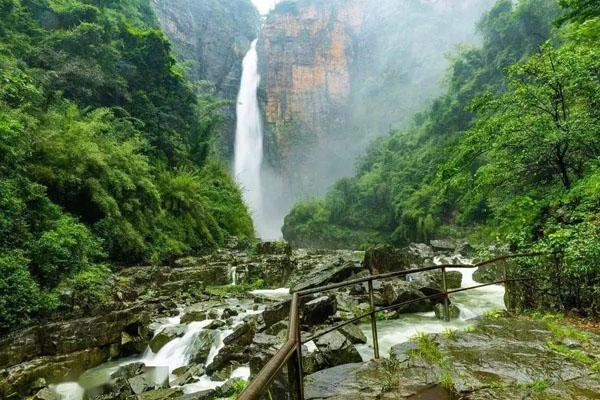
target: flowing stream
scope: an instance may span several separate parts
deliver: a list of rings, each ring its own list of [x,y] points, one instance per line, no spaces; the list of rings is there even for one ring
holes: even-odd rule
[[[418,333],[441,333],[447,330],[454,330],[463,329],[472,324],[472,320],[483,315],[489,311],[505,309],[504,300],[504,287],[499,284],[470,290],[450,295],[451,302],[459,308],[460,312],[459,318],[447,322],[438,319],[433,312],[404,314],[397,320],[377,321],[380,355],[387,357],[392,346],[408,341]],[[361,328],[367,337],[368,343],[357,347],[363,359],[367,360],[373,357],[372,333],[370,324],[362,324]],[[474,269],[455,269],[449,268],[448,271],[458,271],[462,273],[462,280],[461,284],[462,288],[480,285],[473,278]],[[449,261],[441,258],[437,258],[433,261],[438,265]],[[461,259],[459,263],[470,264],[471,260]]]

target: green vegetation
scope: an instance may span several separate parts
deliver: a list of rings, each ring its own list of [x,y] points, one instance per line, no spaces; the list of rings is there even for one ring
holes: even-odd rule
[[[382,367],[381,374],[378,374],[378,378],[382,381],[382,388],[384,393],[392,392],[400,387],[401,380],[402,376],[401,374],[404,367],[398,359],[393,352],[389,358],[382,359]]]
[[[170,262],[176,257],[217,247],[230,236],[252,237],[253,228],[239,191],[223,167],[214,157],[211,144],[214,130],[222,118],[219,109],[223,105],[186,80],[170,54],[169,44],[159,30],[148,0],[98,2],[90,0],[0,0],[0,186],[0,331],[18,327],[37,315],[61,308],[60,291],[67,288],[75,289],[77,301],[84,298],[95,302],[106,298],[111,265]]]
[[[537,282],[515,285],[523,307],[574,308],[583,313],[600,314],[600,225],[599,220],[600,152],[600,9],[594,0],[524,0],[517,2],[499,0],[478,25],[484,41],[480,48],[465,48],[456,55],[447,79],[447,93],[434,101],[426,111],[415,116],[413,126],[407,130],[395,131],[373,143],[358,165],[355,177],[340,180],[324,198],[298,204],[286,218],[283,230],[286,239],[297,246],[362,247],[381,241],[400,246],[412,241],[427,241],[436,237],[469,235],[478,242],[507,244],[514,252],[536,250],[557,254],[556,259],[535,259],[516,262],[510,269],[516,278],[539,278]]]
[[[454,384],[452,377],[451,364],[447,356],[438,345],[436,341],[435,336],[424,333],[419,333],[411,338],[411,341],[416,344],[416,348],[409,351],[408,353],[409,359],[419,359],[423,360],[429,364],[438,366],[441,370],[440,383],[443,387],[449,390],[453,390]]]

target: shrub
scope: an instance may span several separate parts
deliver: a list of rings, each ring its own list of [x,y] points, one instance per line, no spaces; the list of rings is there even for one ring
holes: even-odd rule
[[[36,282],[34,281],[27,268],[28,261],[20,251],[0,253],[0,331],[9,329],[27,321],[29,317],[39,311],[41,307],[42,296]]]

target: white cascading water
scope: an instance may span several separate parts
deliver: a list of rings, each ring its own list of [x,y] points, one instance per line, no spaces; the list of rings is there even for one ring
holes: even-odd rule
[[[260,77],[258,73],[258,56],[256,48],[257,40],[254,40],[243,61],[243,69],[237,105],[237,121],[235,145],[235,155],[234,170],[235,176],[242,188],[246,202],[254,214],[258,234],[262,235],[260,221],[262,221],[263,204],[261,184],[261,172],[263,157],[263,133],[257,93],[260,82]]]

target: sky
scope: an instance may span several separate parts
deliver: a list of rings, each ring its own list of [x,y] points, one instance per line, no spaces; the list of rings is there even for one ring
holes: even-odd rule
[[[268,13],[275,5],[278,1],[279,0],[251,0],[252,2],[262,15],[264,15]]]

